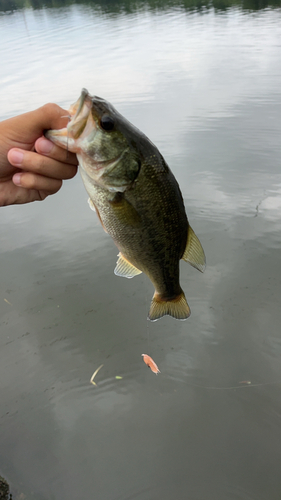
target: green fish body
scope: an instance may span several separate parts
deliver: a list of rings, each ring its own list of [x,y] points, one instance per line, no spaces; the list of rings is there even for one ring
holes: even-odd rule
[[[115,270],[116,275],[131,278],[143,272],[149,277],[155,289],[148,317],[153,321],[167,314],[182,320],[190,316],[190,310],[179,282],[179,260],[183,259],[203,272],[205,267],[205,257],[203,249],[197,237],[189,225],[179,185],[158,149],[149,139],[129,122],[108,102],[96,96],[92,97],[83,89],[80,98],[69,110],[71,119],[66,129],[50,131],[46,132],[47,137],[60,146],[67,148],[77,154],[82,178],[89,197],[90,206],[96,211],[104,229],[112,238],[119,250],[118,260]]]

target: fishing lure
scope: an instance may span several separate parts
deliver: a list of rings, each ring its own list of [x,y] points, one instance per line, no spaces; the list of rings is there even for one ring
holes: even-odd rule
[[[161,373],[157,365],[154,361],[150,356],[146,354],[142,354],[143,358],[143,359],[146,364],[152,371],[154,373],[157,375],[159,373]]]

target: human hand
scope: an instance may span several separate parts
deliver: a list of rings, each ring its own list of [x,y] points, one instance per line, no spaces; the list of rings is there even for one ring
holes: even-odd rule
[[[44,200],[48,195],[56,193],[60,189],[63,179],[69,179],[75,176],[78,162],[75,154],[70,153],[55,145],[43,136],[44,129],[57,129],[67,126],[67,112],[55,104],[47,104],[35,110],[0,122],[0,206],[26,203],[38,200]]]

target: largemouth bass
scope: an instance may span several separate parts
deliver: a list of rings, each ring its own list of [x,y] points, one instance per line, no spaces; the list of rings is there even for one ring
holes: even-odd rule
[[[117,265],[114,271],[116,275],[131,278],[143,272],[149,277],[155,288],[148,317],[152,322],[167,314],[182,321],[190,316],[190,310],[179,282],[179,262],[182,258],[203,273],[205,266],[205,257],[203,248],[188,222],[179,185],[156,146],[141,132],[127,120],[106,100],[89,94],[84,88],[78,101],[69,108],[70,120],[66,129],[48,131],[45,136],[56,144],[77,154],[82,178],[86,189],[90,197],[89,204],[96,212],[105,231],[111,236],[119,250]]]

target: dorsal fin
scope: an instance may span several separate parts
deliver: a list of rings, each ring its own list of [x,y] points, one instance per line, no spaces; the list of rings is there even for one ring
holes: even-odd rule
[[[187,262],[200,271],[204,272],[206,265],[206,260],[204,251],[200,242],[198,238],[190,226],[189,225],[187,243],[182,259]]]
[[[114,270],[115,275],[128,278],[132,278],[137,275],[142,273],[142,271],[141,271],[134,266],[123,256],[121,252],[118,255],[118,259],[117,264]]]

